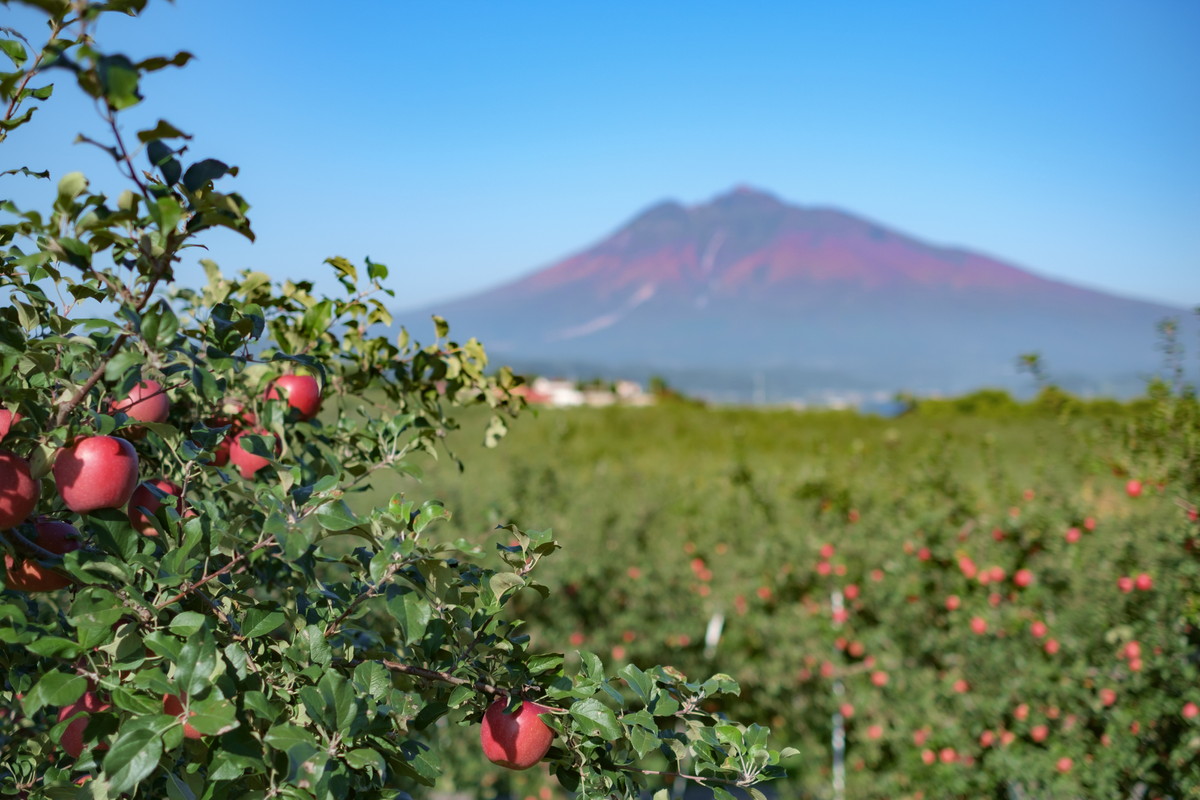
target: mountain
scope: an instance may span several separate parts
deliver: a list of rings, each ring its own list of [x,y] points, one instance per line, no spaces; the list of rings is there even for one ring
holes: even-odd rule
[[[396,315],[411,328],[437,313],[450,321],[455,339],[478,337],[496,360],[527,370],[580,377],[661,375],[677,387],[718,399],[810,399],[847,393],[960,392],[984,386],[1028,388],[1032,382],[1015,369],[1019,354],[1039,352],[1053,380],[1076,391],[1120,395],[1138,391],[1161,363],[1155,325],[1164,318],[1186,316],[1182,309],[1129,299],[1049,279],[976,252],[933,245],[840,210],[792,206],[765,192],[740,187],[699,206],[667,201],[649,208],[597,244],[510,283],[432,307]]]

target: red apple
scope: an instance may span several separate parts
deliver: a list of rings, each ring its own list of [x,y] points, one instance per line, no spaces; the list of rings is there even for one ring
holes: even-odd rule
[[[971,630],[978,635],[984,634],[987,630],[988,626],[986,621],[979,617],[973,617],[970,623]]]
[[[1020,569],[1014,574],[1013,579],[1014,583],[1018,586],[1024,588],[1029,586],[1033,583],[1034,577],[1033,573],[1027,569]]]
[[[1123,593],[1129,593],[1133,591],[1134,585],[1134,578],[1127,576],[1120,576],[1117,581],[1119,590]]]
[[[163,712],[168,715],[179,717],[182,722],[184,715],[184,703],[186,700],[186,695],[163,694]],[[183,726],[184,737],[191,739],[200,739],[203,734],[195,728],[184,721]],[[189,712],[189,717],[195,712]]]
[[[1192,719],[1200,715],[1200,707],[1194,702],[1188,702],[1184,704],[1181,712],[1182,716],[1187,719]]]
[[[1061,773],[1068,773],[1073,767],[1073,761],[1070,757],[1064,756],[1059,758],[1056,764],[1057,770]]]
[[[156,381],[151,380],[138,383],[125,399],[111,404],[112,413],[123,412],[131,419],[152,423],[165,422],[169,414],[170,402],[165,389]],[[124,429],[122,432],[136,439],[142,438],[145,434],[145,428],[136,427]]]
[[[296,410],[300,419],[309,420],[316,416],[320,408],[321,400],[321,390],[316,378],[309,375],[287,374],[279,377],[269,386],[264,395],[267,400],[281,399],[281,394],[291,408]]]
[[[0,409],[0,442],[4,439],[10,430],[12,425],[17,423],[23,416],[18,413],[12,412],[6,409]]]
[[[1148,573],[1140,573],[1135,580],[1135,585],[1138,590],[1145,591],[1150,591],[1153,587],[1153,579]]]
[[[23,522],[34,510],[40,493],[40,481],[33,479],[29,464],[26,460],[8,451],[0,451],[0,529],[11,528]]]
[[[243,448],[240,440],[248,434],[269,435],[265,431],[257,430],[255,431],[244,431],[237,434],[234,438],[229,453],[229,460],[232,465],[237,467],[243,478],[250,479],[262,468],[271,462],[267,459],[253,454]],[[280,449],[278,442],[276,442],[276,452],[278,453]]]
[[[31,592],[53,591],[63,588],[71,583],[71,579],[34,559],[5,554],[4,561],[7,587],[12,590]],[[36,523],[37,545],[46,550],[59,555],[79,549],[83,538],[73,525],[41,517]]]
[[[74,716],[79,715],[68,724],[62,735],[60,743],[64,751],[73,758],[78,758],[84,750],[83,736],[90,718],[90,713],[106,711],[111,708],[111,704],[101,701],[96,693],[88,690],[79,700],[61,709],[57,720],[61,722]],[[108,750],[108,745],[102,743],[95,746],[96,750]]]
[[[101,509],[122,507],[128,503],[138,482],[138,457],[132,445],[126,440],[110,436],[93,436],[79,439],[74,445],[59,452],[52,469],[59,495],[70,509],[77,513],[86,513]]]
[[[499,697],[490,706],[484,716],[481,728],[481,743],[485,756],[494,763],[515,770],[526,770],[541,761],[550,747],[554,733],[537,715],[549,712],[548,708],[526,700],[517,713],[507,713],[508,700]]]
[[[151,486],[168,495],[180,498],[176,503],[176,510],[180,515],[184,515],[184,504],[181,498],[182,488],[176,484],[166,479],[159,479],[154,481],[143,482],[135,489],[129,503],[128,514],[131,523],[136,530],[147,536],[157,536],[158,532],[151,520],[163,505],[163,500],[156,496]]]
[[[1131,479],[1126,483],[1125,490],[1129,497],[1134,498],[1140,496],[1143,490],[1143,486],[1141,480]]]

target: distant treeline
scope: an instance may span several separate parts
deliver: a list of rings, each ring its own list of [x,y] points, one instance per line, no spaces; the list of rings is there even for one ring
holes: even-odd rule
[[[1045,386],[1034,396],[1027,400],[1017,399],[1004,389],[987,388],[951,398],[932,398],[898,394],[895,401],[909,413],[934,417],[938,416],[961,415],[1002,418],[1024,415],[1037,415],[1105,417],[1119,417],[1151,413],[1161,395],[1172,390],[1166,381],[1156,380],[1149,383],[1145,394],[1128,400],[1078,397],[1054,385]],[[1196,402],[1195,393],[1185,390],[1185,401]]]

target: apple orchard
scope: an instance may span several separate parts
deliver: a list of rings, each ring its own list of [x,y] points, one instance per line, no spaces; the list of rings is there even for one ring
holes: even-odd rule
[[[12,165],[0,178],[44,187],[48,207],[34,210],[0,200],[0,576],[0,797],[393,798],[442,790],[541,797],[671,797],[702,784],[717,798],[762,797],[761,782],[780,795],[831,796],[834,729],[844,731],[848,798],[1184,798],[1200,793],[1200,411],[1167,323],[1168,375],[1131,404],[1080,401],[1048,386],[1030,405],[930,400],[901,420],[668,404],[520,419],[520,432],[501,443],[522,406],[517,375],[491,367],[478,341],[457,342],[439,317],[429,344],[371,334],[391,324],[387,267],[333,256],[325,261],[340,287],[335,296],[249,270],[229,276],[199,248],[210,228],[253,239],[248,202],[232,189],[238,168],[203,154],[203,134],[167,121],[130,126],[125,110],[151,106],[141,93],[145,75],[185,68],[192,55],[107,53],[98,20],[142,11],[146,0],[99,3],[37,0],[46,28],[0,31],[3,137],[75,135],[37,127],[43,103],[75,104],[106,136],[82,141],[110,157],[119,180]]]

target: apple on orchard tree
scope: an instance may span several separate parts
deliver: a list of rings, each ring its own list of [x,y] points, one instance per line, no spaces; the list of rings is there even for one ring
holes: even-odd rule
[[[0,409],[0,442],[6,437],[12,426],[22,419],[22,415],[18,413],[12,412],[6,409]]]
[[[224,466],[228,463],[233,441],[239,433],[252,427],[257,424],[257,417],[253,412],[245,411],[240,401],[227,405],[228,413],[205,421],[206,426],[213,428],[230,426],[224,437],[215,449],[212,464],[219,467]]]
[[[311,375],[293,374],[285,374],[274,380],[264,393],[264,399],[269,400],[285,399],[288,405],[296,411],[301,420],[310,420],[316,416],[319,411],[321,403],[321,391],[317,379]]]
[[[107,508],[120,508],[128,503],[138,483],[138,457],[133,445],[123,439],[110,436],[92,436],[78,439],[74,445],[59,451],[52,467],[58,493],[69,509],[77,513],[84,513]]]
[[[244,448],[241,441],[247,435],[261,435],[274,437],[265,431],[261,430],[239,432],[234,438],[229,453],[229,462],[238,469],[243,478],[250,479],[262,468],[271,463],[269,459],[253,454]],[[275,453],[280,453],[280,443],[276,440]]]
[[[184,716],[186,695],[163,694],[163,712],[168,715],[178,717],[182,721]],[[183,732],[185,737],[191,739],[198,739],[202,738],[203,734],[184,720],[183,725]],[[189,712],[188,717],[192,716],[195,712]]]
[[[161,423],[166,421],[169,413],[170,401],[164,388],[156,381],[151,380],[138,383],[124,400],[112,404],[111,408],[113,412],[124,412],[130,419],[151,423]],[[123,432],[134,438],[142,438],[145,434],[145,428],[128,428]]]
[[[34,479],[28,462],[10,451],[0,451],[0,529],[11,528],[23,522],[32,512],[36,506],[40,492],[40,481]]]
[[[72,579],[33,559],[5,554],[4,565],[7,589],[29,592],[53,591],[68,586]],[[60,555],[80,549],[83,539],[78,530],[70,524],[41,517],[35,524],[37,535],[36,544],[45,550]]]
[[[134,529],[147,536],[157,536],[158,532],[151,520],[163,505],[165,497],[161,498],[155,493],[155,489],[168,496],[179,498],[176,503],[176,510],[182,517],[185,513],[181,487],[166,478],[140,483],[133,493],[128,506],[128,517]]]
[[[100,700],[99,696],[93,691],[89,690],[77,701],[61,709],[58,715],[59,723],[75,716],[62,733],[60,743],[64,751],[73,758],[78,758],[84,750],[83,737],[92,713],[108,711],[112,704]],[[107,744],[96,744],[95,750],[105,750],[109,749]]]
[[[486,711],[481,727],[481,743],[485,756],[494,763],[515,770],[525,770],[540,762],[547,752],[553,739],[553,731],[539,718],[539,714],[548,713],[550,709],[529,701],[524,701],[519,711],[512,713],[507,712],[508,701],[504,698],[497,698]]]

